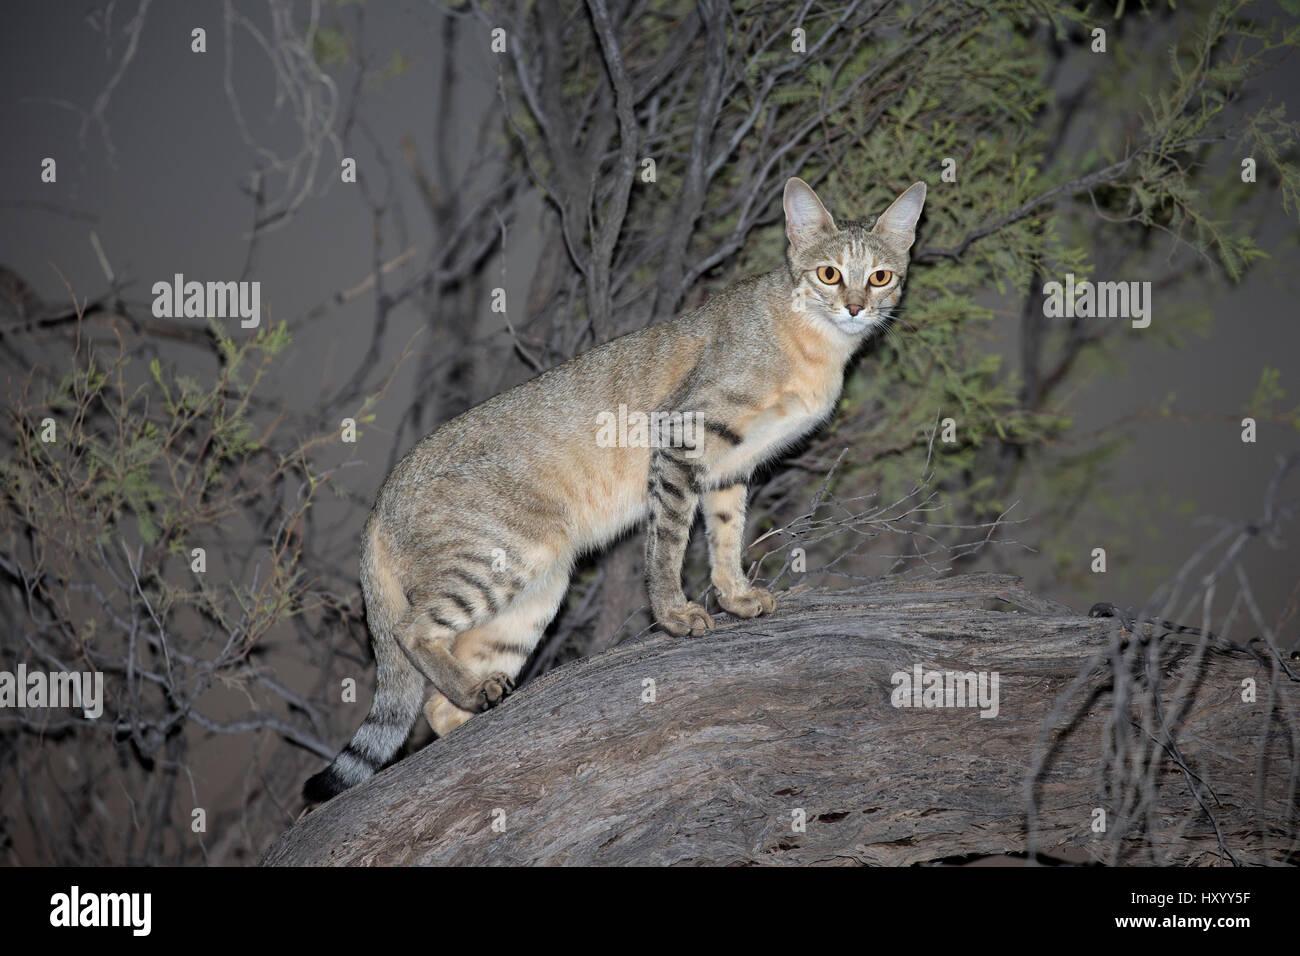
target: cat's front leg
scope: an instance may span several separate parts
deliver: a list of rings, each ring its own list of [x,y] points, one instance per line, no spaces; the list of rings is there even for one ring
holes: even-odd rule
[[[657,623],[673,634],[700,636],[713,629],[715,623],[703,607],[687,600],[681,586],[681,574],[685,551],[699,496],[702,468],[690,459],[683,448],[656,448],[651,453],[648,489],[649,515],[646,532],[645,560],[648,590],[653,615]]]
[[[750,618],[774,611],[776,598],[766,589],[752,587],[745,577],[741,563],[747,493],[747,487],[742,481],[730,486],[704,492],[702,499],[709,545],[712,582],[717,591],[719,605],[725,610],[740,617]]]

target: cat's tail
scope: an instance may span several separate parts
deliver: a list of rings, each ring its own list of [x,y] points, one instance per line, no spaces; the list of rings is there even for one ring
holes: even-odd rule
[[[367,779],[389,762],[402,746],[420,713],[424,699],[425,681],[397,641],[395,628],[407,610],[407,602],[382,542],[376,538],[374,527],[368,527],[364,535],[361,562],[361,580],[377,669],[377,686],[370,712],[349,743],[326,769],[307,780],[302,792],[309,802],[322,802]]]

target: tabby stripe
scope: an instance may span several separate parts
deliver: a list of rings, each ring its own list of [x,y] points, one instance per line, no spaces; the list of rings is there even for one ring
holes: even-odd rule
[[[393,726],[402,725],[409,726],[407,717],[398,709],[391,707],[381,708],[377,712],[372,704],[372,709],[365,722],[382,726]]]
[[[660,511],[674,522],[683,523],[685,519],[683,515],[675,509],[661,501]]]
[[[373,769],[378,770],[382,764],[372,755],[362,752],[349,743],[343,750],[344,753],[361,762]]]
[[[454,556],[455,558],[480,565],[489,569],[495,571],[496,567],[496,563],[493,558],[467,553],[461,553]]]
[[[489,641],[486,646],[496,653],[516,655],[526,658],[531,651],[530,647],[526,645],[513,642],[503,641]]]
[[[491,612],[495,614],[499,611],[501,606],[490,585],[458,568],[450,568],[447,573],[459,578],[482,593]]]
[[[435,623],[445,628],[450,631],[456,632],[462,630],[443,617],[429,613],[429,618]]]
[[[737,445],[741,444],[742,440],[741,436],[724,424],[712,422],[705,422],[705,429],[723,439],[733,445]]]
[[[666,480],[661,480],[660,485],[663,489],[674,497],[678,499],[684,498],[684,494],[678,486]]]
[[[472,604],[458,594],[453,592],[448,591],[442,595],[455,604],[472,620],[474,615],[474,609]]]
[[[661,525],[655,529],[655,535],[666,542],[675,544],[681,540],[681,536],[676,533],[672,527]]]
[[[737,406],[753,408],[758,406],[758,402],[753,396],[740,392],[724,389],[720,394],[725,401]]]
[[[662,452],[662,458],[673,465],[678,471],[686,476],[688,485],[694,493],[699,494],[702,488],[699,477],[702,473],[700,466],[687,462]],[[661,484],[667,483],[661,480]]]

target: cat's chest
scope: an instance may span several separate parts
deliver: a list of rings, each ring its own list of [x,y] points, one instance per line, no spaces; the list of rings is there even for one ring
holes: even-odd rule
[[[739,419],[735,431],[741,441],[723,453],[710,470],[720,477],[747,474],[763,462],[785,450],[822,424],[833,411],[842,387],[842,368],[836,368],[829,374],[814,376],[793,376],[762,406]]]

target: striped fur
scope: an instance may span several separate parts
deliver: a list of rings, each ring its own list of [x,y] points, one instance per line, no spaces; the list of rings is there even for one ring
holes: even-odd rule
[[[914,183],[869,228],[861,222],[837,226],[811,189],[791,178],[785,192],[789,268],[739,282],[692,312],[611,341],[467,411],[419,442],[395,468],[381,489],[362,538],[361,579],[379,679],[370,715],[329,768],[309,779],[304,793],[317,802],[364,780],[394,757],[421,711],[440,736],[504,699],[560,606],[576,559],[646,520],[645,564],[652,611],[658,624],[674,634],[705,634],[714,624],[706,609],[685,599],[679,577],[696,509],[703,508],[718,604],[728,612],[749,618],[775,609],[773,595],[748,584],[741,565],[747,480],[756,467],[789,447],[829,417],[841,390],[845,363],[898,300],[926,187]],[[692,442],[683,426],[648,429],[658,441],[609,443],[600,439],[600,422],[619,411],[695,417],[701,423]]]

